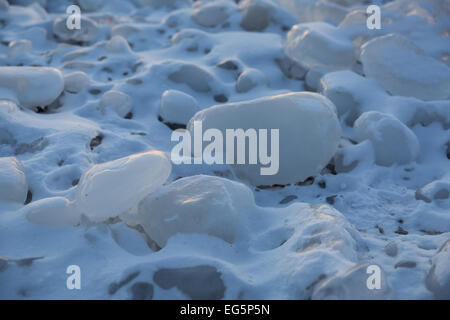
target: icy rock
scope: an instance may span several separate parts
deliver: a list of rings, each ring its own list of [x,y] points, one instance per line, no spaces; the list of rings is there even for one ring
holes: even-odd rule
[[[393,299],[393,291],[389,283],[384,271],[380,266],[381,276],[380,289],[369,289],[367,285],[369,275],[367,272],[368,268],[371,264],[367,263],[355,267],[343,274],[339,274],[330,278],[320,285],[313,293],[312,299],[317,300],[355,300],[378,300]]]
[[[276,59],[275,61],[278,65],[285,76],[289,78],[293,78],[299,80],[305,79],[304,78],[307,70],[306,70],[297,63],[290,58],[285,55],[282,59]]]
[[[89,18],[81,15],[81,28],[71,30],[67,28],[67,19],[62,17],[56,18],[53,24],[53,32],[55,36],[62,41],[83,42],[91,42],[97,37],[99,30],[97,23]]]
[[[327,70],[315,68],[310,70],[306,73],[305,81],[306,87],[310,90],[314,91],[318,91],[320,87],[320,81],[323,76],[327,73]]]
[[[154,8],[168,7],[169,8],[176,8],[181,5],[185,5],[190,6],[192,2],[192,0],[139,0],[137,1],[141,3],[141,5],[147,6],[151,6]]]
[[[363,69],[366,76],[375,79],[388,91],[393,95],[397,95],[415,97],[422,100],[444,100],[450,98],[450,68],[442,62],[435,59],[429,56],[421,49],[408,39],[400,35],[394,34],[378,37],[364,44],[362,48],[361,59],[363,65]]]
[[[30,53],[32,49],[32,42],[29,40],[24,39],[22,40],[17,40],[13,41],[8,45],[8,49],[7,54],[8,58],[15,58],[19,56],[25,55]]]
[[[285,51],[286,55],[307,69],[311,69],[315,68],[322,69],[331,70],[350,69],[355,64],[356,60],[354,54],[354,47],[352,42],[341,34],[337,28],[329,24],[321,22],[315,22],[313,23],[299,24],[294,26],[288,34]]]
[[[175,90],[166,90],[162,95],[160,107],[159,111],[159,115],[164,122],[175,124],[186,125],[195,113],[199,111],[200,109],[199,105],[196,99],[189,95],[183,92]]]
[[[341,130],[334,105],[326,98],[319,94],[302,92],[303,93],[291,93],[261,98],[253,100],[215,106],[198,112],[190,121],[187,127],[193,136],[194,121],[202,121],[203,131],[212,128],[219,129],[226,138],[226,129],[253,129],[257,132],[261,129],[267,129],[267,141],[270,141],[271,129],[279,129],[279,172],[272,172],[273,168],[268,168],[260,163],[256,164],[236,164],[232,165],[238,177],[249,180],[253,185],[266,185],[296,183],[316,174],[327,165],[337,148],[341,134]],[[269,146],[268,154],[274,153]],[[247,144],[246,149],[247,155],[249,150]]]
[[[237,80],[236,87],[237,92],[241,93],[245,93],[258,86],[268,85],[268,80],[264,73],[257,69],[248,69],[243,72],[240,75]]]
[[[47,67],[0,67],[0,88],[8,89],[10,91],[15,95],[22,106],[29,108],[40,106],[42,107],[50,104],[59,97],[64,87],[64,79],[62,74],[58,69]]]
[[[384,246],[385,252],[388,256],[393,257],[397,256],[398,252],[398,248],[395,242],[393,241],[389,241],[391,242],[387,243],[385,247]]]
[[[240,3],[239,9],[243,12],[243,17],[240,26],[247,31],[263,31],[269,25],[272,14],[274,10],[274,5],[271,1],[267,0],[245,0]]]
[[[25,207],[27,219],[33,223],[53,227],[65,227],[77,225],[80,221],[80,216],[73,206],[73,204],[67,199],[63,197],[54,197],[52,198],[46,198],[31,203]]]
[[[132,51],[126,39],[123,37],[119,35],[115,35],[106,43],[105,48],[107,52],[114,53],[123,53],[121,54],[131,53]]]
[[[213,82],[213,77],[209,72],[194,64],[182,64],[178,69],[178,70],[169,74],[168,78],[172,81],[176,83],[183,83],[189,86],[193,90],[199,92],[207,92],[211,89],[210,87],[210,83]]]
[[[116,112],[118,116],[123,118],[127,116],[132,110],[132,101],[131,97],[127,94],[120,91],[114,90],[110,90],[105,93],[102,97],[100,101],[100,108],[105,109],[110,108]]]
[[[80,71],[75,71],[77,72],[74,72],[64,76],[64,90],[70,93],[78,93],[89,86],[90,80],[89,76],[84,72]]]
[[[139,205],[140,222],[146,232],[160,247],[164,247],[171,236],[181,233],[195,233],[206,234],[220,238],[230,243],[234,241],[238,225],[239,216],[247,209],[254,206],[253,194],[247,186],[224,178],[200,175],[180,179],[168,185],[164,186],[154,193],[145,198]]]
[[[28,190],[28,186],[25,174],[20,163],[18,159],[14,157],[0,157],[0,201],[24,203],[27,197]]]
[[[427,184],[416,191],[415,196],[416,200],[421,200],[425,202],[430,203],[435,200],[444,200],[450,198],[450,182],[443,180],[437,180]]]
[[[395,163],[400,164],[405,164],[415,160],[419,153],[420,147],[418,140],[414,133],[406,126],[392,115],[382,113],[374,111],[370,111],[362,114],[354,123],[354,132],[356,140],[359,142],[366,140],[370,140],[373,145],[375,153],[376,163],[383,166],[389,166]]]
[[[96,11],[101,8],[102,4],[103,4],[103,0],[77,0],[78,5],[80,6],[83,11],[91,12]]]
[[[447,240],[446,242],[439,251],[432,259],[432,265],[426,279],[426,283],[427,287],[434,295],[438,299],[446,300],[450,299],[450,240]]]
[[[219,2],[219,3],[214,2],[212,3],[208,3],[194,10],[193,17],[194,21],[198,24],[204,27],[211,28],[215,27],[222,24],[227,20],[229,16],[228,11],[228,6],[224,3]]]
[[[118,216],[133,208],[137,208],[138,203],[146,196],[154,191],[164,183],[170,174],[171,170],[171,164],[167,157],[162,152],[156,151],[151,151],[143,153],[135,154],[112,161],[96,165],[83,174],[79,182],[75,199],[75,205],[78,211],[94,222],[101,222]]]
[[[292,12],[298,19],[302,23],[320,21],[329,21],[336,25],[340,23],[345,17],[348,12],[348,9],[335,3],[329,1],[305,0],[278,0],[279,3],[290,12]]]

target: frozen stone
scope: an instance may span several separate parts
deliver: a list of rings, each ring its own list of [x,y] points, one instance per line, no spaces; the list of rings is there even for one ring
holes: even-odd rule
[[[264,73],[257,69],[248,69],[243,72],[240,75],[237,80],[236,87],[237,92],[242,93],[248,92],[249,91],[258,86],[268,85],[268,80]]]
[[[269,25],[274,9],[274,5],[271,1],[265,0],[243,0],[240,4],[239,8],[243,13],[243,17],[240,25],[244,29],[248,31],[263,31]]]
[[[367,284],[371,275],[371,274],[366,273],[371,264],[367,263],[356,266],[345,273],[333,276],[320,285],[313,293],[312,299],[317,300],[369,300],[382,300],[394,298],[393,291],[384,271],[381,267],[377,266],[380,270],[380,288],[369,289]]]
[[[22,106],[29,108],[40,106],[43,107],[49,105],[59,97],[64,87],[64,79],[62,74],[58,69],[47,67],[0,67],[0,87],[8,90],[13,94],[14,94]]]
[[[450,299],[450,240],[447,240],[439,251],[432,259],[432,265],[429,271],[426,279],[426,283],[427,287],[434,295],[438,299],[446,300]]]
[[[116,112],[119,116],[123,118],[127,116],[132,110],[132,101],[131,97],[127,94],[117,90],[110,90],[105,93],[102,97],[100,101],[100,107],[103,109],[110,108]]]
[[[199,92],[206,92],[210,91],[211,87],[211,82],[213,82],[213,78],[211,74],[207,71],[200,67],[194,64],[182,64],[177,71],[172,72],[168,77],[170,80],[176,83],[183,83],[190,87],[193,90]]]
[[[128,212],[130,209],[137,208],[138,203],[149,194],[153,192],[164,183],[170,174],[172,165],[164,153],[157,151],[150,151],[132,155],[112,161],[100,164],[94,166],[83,174],[79,182],[75,199],[75,206],[78,212],[84,215],[94,222],[101,222]]]
[[[212,2],[213,3],[208,3],[200,7],[195,9],[193,14],[193,18],[196,23],[204,27],[213,28],[224,23],[229,17],[228,11],[228,7],[226,3],[218,2],[220,3]]]
[[[106,44],[105,47],[106,51],[112,53],[126,54],[132,52],[126,39],[122,36],[118,35],[114,35]]]
[[[362,114],[354,123],[354,134],[357,141],[360,142],[366,140],[370,140],[373,145],[375,153],[376,163],[383,166],[389,166],[395,163],[400,164],[406,164],[416,159],[420,150],[419,142],[415,134],[405,125],[392,115],[382,113],[374,111],[370,111]]]
[[[323,21],[328,21],[336,25],[340,23],[345,17],[348,12],[348,9],[342,6],[337,4],[330,1],[304,0],[278,0],[279,3],[290,12],[292,12],[298,19],[302,23],[308,22]]]
[[[27,198],[28,188],[26,177],[21,164],[17,158],[13,157],[0,157],[0,201],[11,202],[15,202],[23,204]]]
[[[391,257],[396,257],[398,253],[398,249],[397,244],[393,241],[389,241],[384,248],[386,254]]]
[[[306,73],[305,81],[306,87],[310,90],[318,92],[320,88],[320,81],[323,76],[327,73],[327,70],[317,68],[313,68]]]
[[[83,11],[91,12],[99,10],[103,4],[103,0],[77,0],[78,5],[80,6]]]
[[[81,92],[81,91],[89,86],[90,80],[89,76],[84,72],[80,71],[75,71],[77,72],[74,72],[64,76],[64,90],[70,93],[74,93],[75,94]]]
[[[159,115],[163,121],[168,123],[186,125],[195,113],[199,111],[200,109],[199,105],[196,99],[189,95],[183,92],[175,90],[167,90],[162,95],[160,107],[159,111]]]
[[[81,28],[71,30],[67,28],[67,18],[60,17],[56,18],[53,24],[53,33],[62,41],[85,42],[91,42],[98,36],[99,30],[97,23],[89,18],[81,14]]]
[[[436,180],[427,184],[416,191],[415,196],[416,200],[421,200],[425,202],[430,203],[435,200],[445,200],[450,198],[450,182],[445,180]]]
[[[444,63],[429,56],[420,48],[403,36],[395,34],[389,34],[389,35],[378,37],[364,44],[362,48],[361,59],[363,65],[363,69],[366,76],[375,79],[388,91],[394,95],[408,96],[417,98],[423,100],[444,100],[450,98],[450,68]]]
[[[31,52],[32,48],[32,42],[29,40],[24,39],[22,40],[16,40],[9,43],[7,54],[8,58],[15,58],[19,56],[25,55]]]
[[[136,0],[142,5],[147,6],[151,6],[155,8],[160,8],[165,7],[172,8],[176,8],[181,5],[190,6],[192,2],[192,0]]]
[[[25,208],[27,219],[33,223],[53,227],[63,227],[74,226],[80,223],[80,215],[74,208],[71,202],[67,199],[63,197],[54,197],[52,198],[46,198],[31,203]]]
[[[351,41],[344,36],[337,28],[329,24],[322,22],[308,23],[295,25],[288,34],[285,51],[286,55],[307,69],[311,69],[316,68],[330,70],[351,69],[356,61],[354,53],[354,47]]]
[[[253,192],[245,185],[223,178],[200,175],[180,179],[168,185],[164,186],[154,193],[145,198],[139,205],[140,222],[146,232],[160,247],[164,247],[171,236],[181,233],[191,233],[206,234],[220,238],[230,243],[234,241],[238,225],[239,216],[254,205]]]
[[[302,92],[277,95],[246,101],[215,106],[198,112],[190,121],[187,127],[193,136],[194,126],[195,121],[202,121],[203,132],[210,128],[218,129],[222,132],[222,136],[226,138],[226,129],[242,129],[246,131],[250,129],[257,130],[261,136],[261,129],[267,129],[267,141],[272,140],[273,129],[279,129],[279,153],[273,145],[268,147],[268,154],[279,155],[279,169],[263,165],[259,162],[255,164],[250,164],[246,156],[246,164],[239,164],[235,161],[232,166],[239,177],[249,180],[253,185],[266,185],[296,183],[316,174],[327,165],[337,148],[341,133],[341,129],[336,113],[335,107],[331,101],[319,94]],[[249,143],[245,144],[246,155],[249,151]],[[271,166],[275,160],[273,156]]]

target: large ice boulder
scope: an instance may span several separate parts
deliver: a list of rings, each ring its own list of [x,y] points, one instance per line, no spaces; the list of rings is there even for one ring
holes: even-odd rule
[[[104,110],[107,108],[111,108],[117,115],[123,118],[129,115],[132,111],[132,101],[131,97],[127,94],[123,92],[116,90],[110,90],[105,93],[100,100],[100,107]]]
[[[80,71],[76,71],[76,72],[71,73],[64,76],[64,90],[67,92],[75,94],[80,92],[84,89],[88,87],[90,83],[90,79],[88,75],[84,72]]]
[[[146,196],[154,191],[164,183],[170,174],[172,165],[164,153],[157,151],[150,151],[132,155],[112,161],[96,165],[84,173],[80,179],[77,192],[75,199],[75,206],[78,212],[84,215],[94,222],[101,222],[118,216],[133,208],[137,208],[138,203]]]
[[[378,37],[364,44],[362,48],[361,59],[363,65],[363,69],[366,76],[375,79],[388,91],[394,95],[408,96],[415,97],[422,100],[444,100],[450,98],[450,68],[442,62],[435,59],[427,55],[422,49],[406,38],[400,35],[394,34]]]
[[[187,127],[193,137],[196,123],[201,123],[204,131],[211,128],[219,130],[225,139],[227,129],[235,130],[239,129],[257,132],[259,143],[267,147],[267,156],[271,155],[272,159],[270,166],[261,162],[251,164],[247,156],[244,164],[238,164],[234,153],[233,167],[237,175],[241,178],[249,180],[253,185],[262,185],[285,184],[298,182],[316,174],[327,165],[337,149],[341,133],[341,129],[333,103],[321,95],[313,93],[302,92],[284,94],[266,97],[248,101],[226,104],[212,107],[198,112],[190,121]],[[258,142],[244,144],[246,154],[258,147]],[[278,130],[279,142],[274,130]],[[260,147],[258,153],[264,153]],[[263,142],[260,138],[267,138]],[[225,153],[231,151],[226,148]],[[259,156],[259,160],[263,157]]]
[[[330,70],[351,69],[356,62],[354,51],[354,47],[351,41],[347,38],[335,27],[329,24],[322,22],[315,22],[311,23],[299,24],[292,27],[287,36],[286,46],[285,51],[286,55],[307,69],[311,69],[316,68]]]
[[[249,68],[240,74],[237,80],[236,84],[236,88],[237,92],[241,93],[245,93],[258,86],[262,86],[268,84],[268,80],[264,73],[261,71],[257,69]]]
[[[228,12],[230,9],[230,3],[226,1],[214,1],[216,2],[207,3],[203,4],[194,10],[193,15],[193,20],[198,24],[204,27],[212,28],[225,23],[229,16]]]
[[[49,67],[0,67],[0,89],[5,89],[6,89],[15,96],[22,106],[29,108],[36,107],[43,107],[49,105],[58,98],[64,88],[64,79],[62,73],[57,69]],[[5,92],[2,90],[1,95]]]
[[[239,4],[239,8],[243,13],[243,17],[240,25],[244,29],[248,31],[262,31],[268,26],[270,22],[275,9],[274,3],[270,0],[244,0]]]
[[[354,123],[354,131],[355,139],[359,142],[366,140],[370,140],[373,145],[377,164],[385,166],[389,166],[395,163],[400,164],[405,164],[415,160],[419,153],[420,149],[419,141],[414,133],[409,128],[396,118],[391,115],[375,111],[371,111],[362,114]]]
[[[53,227],[63,227],[74,226],[80,223],[80,213],[74,208],[73,203],[66,198],[62,197],[53,197],[51,198],[46,198],[33,202],[26,207],[25,208],[26,216],[29,221],[33,223]]]
[[[200,175],[180,179],[168,185],[164,186],[154,193],[145,198],[139,205],[139,216],[140,222],[146,232],[160,247],[164,247],[171,236],[180,233],[198,233],[212,235],[231,243],[233,243],[238,226],[239,216],[254,205],[253,192],[245,185],[223,178]]]
[[[27,197],[28,186],[25,174],[20,163],[18,159],[14,157],[0,157],[0,201],[11,202],[24,203]]]
[[[175,125],[186,125],[195,113],[199,111],[200,109],[199,105],[196,99],[189,95],[183,92],[176,90],[167,90],[162,94],[161,101],[159,111],[159,115],[162,121],[168,124]]]
[[[426,284],[428,289],[433,292],[434,296],[438,299],[446,300],[450,299],[450,240],[447,240],[446,242],[439,251],[432,259],[432,265],[426,279]]]

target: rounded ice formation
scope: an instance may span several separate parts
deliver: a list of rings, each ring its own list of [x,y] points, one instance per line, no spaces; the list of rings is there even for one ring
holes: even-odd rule
[[[362,46],[361,60],[363,65],[363,69],[366,76],[375,79],[388,91],[393,95],[397,95],[415,97],[422,100],[444,100],[450,98],[450,68],[442,62],[435,59],[429,56],[420,48],[403,36],[396,34],[389,34],[389,35],[378,37],[366,43]]]
[[[245,164],[233,164],[233,168],[239,177],[248,180],[255,185],[266,185],[296,183],[316,174],[326,166],[336,151],[341,134],[340,126],[333,103],[321,95],[314,93],[301,92],[284,94],[247,101],[214,106],[199,112],[191,119],[187,127],[193,137],[194,122],[201,121],[204,131],[210,128],[219,129],[224,137],[226,137],[226,129],[242,129],[246,132],[249,128],[256,130],[260,142],[262,137],[267,139],[267,145],[275,136],[274,129],[279,130],[279,143],[274,139],[275,146],[271,143],[267,148],[267,155],[272,155],[272,162],[268,165],[263,165],[259,160],[257,164],[249,164],[247,158]],[[246,155],[250,148],[246,142]],[[279,152],[275,151],[278,146]]]
[[[62,93],[64,86],[64,79],[62,73],[57,69],[49,67],[0,67],[0,88],[8,89],[17,96],[16,97],[22,106],[29,108],[40,106],[43,107],[51,104]]]
[[[351,41],[338,32],[337,28],[329,24],[322,22],[299,24],[292,27],[287,36],[286,46],[285,51],[286,55],[307,69],[311,69],[316,68],[321,69],[332,70],[349,69],[355,64],[356,60],[354,54],[354,47]]]
[[[415,192],[415,199],[430,203],[436,200],[445,200],[450,198],[450,182],[445,180],[436,180],[425,185]]]
[[[110,90],[105,93],[102,97],[100,101],[100,107],[103,109],[110,108],[116,112],[119,116],[123,118],[127,116],[132,110],[132,101],[131,97],[127,94],[120,91],[114,90]]]
[[[213,3],[209,3],[194,10],[193,17],[194,21],[198,24],[205,27],[211,28],[215,27],[224,23],[228,18],[227,6],[220,4]]]
[[[373,145],[377,164],[385,166],[389,166],[395,163],[400,164],[405,164],[415,160],[419,153],[420,147],[419,142],[415,134],[405,125],[400,121],[391,115],[373,111],[362,113],[362,115],[354,122],[354,131],[355,137],[358,142],[365,140],[370,140]]]
[[[106,43],[105,47],[106,51],[107,51],[111,53],[120,53],[124,54],[131,53],[132,51],[127,41],[123,36],[119,35],[115,35]]]
[[[102,6],[103,2],[103,0],[77,0],[78,5],[80,6],[83,11],[87,11],[90,12],[98,10]]]
[[[89,86],[90,80],[89,76],[84,72],[80,71],[75,71],[77,72],[74,72],[64,76],[64,90],[70,93],[78,93]]]
[[[46,198],[31,203],[25,208],[27,219],[31,222],[37,224],[53,227],[64,227],[77,225],[80,221],[80,216],[74,208],[71,202],[67,199],[63,197],[55,197],[51,198]]]
[[[262,31],[269,25],[272,14],[274,10],[274,6],[270,1],[264,0],[245,0],[240,3],[239,7],[242,12],[243,10],[243,17],[240,26],[247,31]]]
[[[189,95],[183,92],[176,90],[166,90],[162,95],[161,102],[159,110],[159,115],[164,122],[173,124],[186,125],[195,113],[199,111],[200,109],[199,105],[196,99]]]
[[[241,93],[245,93],[258,86],[266,85],[268,82],[267,78],[264,73],[257,69],[248,69],[241,73],[237,80],[236,87],[237,92]]]
[[[74,204],[78,212],[84,215],[94,222],[101,222],[118,216],[133,208],[137,208],[138,203],[146,196],[154,191],[164,183],[170,174],[172,165],[164,153],[157,151],[151,151],[132,155],[112,161],[96,165],[84,173],[80,179],[78,186]]]
[[[97,37],[99,30],[97,23],[89,18],[88,18],[81,14],[81,28],[71,30],[67,28],[67,17],[62,17],[56,18],[53,24],[53,32],[60,40],[64,41],[85,42],[89,42],[93,40]]]
[[[200,233],[215,236],[232,243],[234,239],[238,224],[239,215],[243,214],[246,209],[251,208],[254,204],[252,191],[245,185],[224,178],[200,175],[183,178],[161,188],[156,192],[145,198],[139,205],[139,220],[146,232],[160,247],[164,247],[171,236],[180,233]]]
[[[433,292],[434,296],[438,299],[450,299],[450,240],[447,240],[446,242],[439,251],[432,259],[432,265],[429,272],[426,280],[426,284],[428,289]]]
[[[8,46],[7,54],[8,58],[12,58],[29,53],[31,52],[32,48],[32,43],[31,41],[26,39],[21,39],[23,40],[18,40],[10,42]]]
[[[19,161],[16,157],[0,157],[0,201],[24,203],[27,197],[28,190],[28,186],[25,174]]]

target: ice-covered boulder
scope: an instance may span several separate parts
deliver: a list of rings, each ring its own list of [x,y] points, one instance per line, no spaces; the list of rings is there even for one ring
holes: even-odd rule
[[[243,13],[243,17],[240,25],[244,29],[248,31],[262,31],[269,25],[273,12],[275,9],[273,2],[269,0],[245,0],[240,3],[239,8]]]
[[[20,39],[22,40],[16,40],[9,43],[7,53],[8,58],[12,59],[17,57],[26,55],[30,53],[32,49],[32,43],[30,40],[24,39]]]
[[[93,41],[97,36],[99,32],[99,28],[97,23],[89,18],[81,14],[80,29],[71,29],[73,30],[67,28],[67,17],[60,17],[56,18],[53,24],[53,32],[56,37],[62,41],[66,41],[79,42],[87,43]]]
[[[211,85],[214,80],[212,75],[209,72],[195,64],[183,63],[177,69],[177,70],[169,74],[168,79],[176,83],[181,83],[185,84],[195,91],[200,92],[207,92],[211,89]]]
[[[335,27],[329,24],[322,22],[308,23],[295,25],[288,33],[287,38],[285,52],[287,56],[296,61],[305,68],[310,69],[316,68],[330,70],[350,69],[354,65],[356,61],[354,53],[354,47],[351,41],[341,32]]]
[[[343,274],[339,274],[330,278],[316,288],[311,299],[318,300],[355,300],[381,300],[394,298],[393,291],[384,271],[380,266],[374,266],[378,270],[372,269],[370,263],[365,263],[355,267]],[[369,278],[373,272],[378,272],[379,269],[380,283],[379,288],[375,287],[370,289],[368,284]]]
[[[319,21],[329,21],[336,25],[343,20],[348,12],[348,9],[336,3],[330,1],[324,0],[278,0],[279,4],[296,16],[301,23]]]
[[[101,8],[102,4],[103,4],[103,0],[77,0],[78,5],[80,6],[83,11],[91,12],[96,11]]]
[[[146,196],[154,191],[164,183],[170,174],[172,165],[164,153],[157,151],[150,151],[132,155],[112,161],[100,164],[94,166],[83,174],[79,182],[75,199],[75,206],[78,212],[85,215],[93,222],[101,222],[118,216],[133,208],[137,208],[138,203]]]
[[[186,125],[195,113],[199,111],[200,109],[199,105],[196,99],[189,95],[183,92],[175,90],[167,90],[162,94],[161,101],[159,111],[159,115],[163,122],[176,125]]]
[[[427,276],[426,281],[427,288],[432,292],[437,299],[447,300],[450,299],[450,240],[447,240],[446,242],[439,251],[432,259],[432,265]]]
[[[422,100],[444,100],[450,98],[450,68],[442,62],[435,59],[429,56],[420,48],[411,41],[401,35],[395,34],[389,34],[389,35],[378,37],[364,44],[362,48],[361,59],[363,65],[363,69],[366,76],[375,79],[388,91],[393,95],[397,95],[415,97]]]
[[[298,182],[316,174],[327,165],[337,148],[341,133],[341,129],[336,113],[335,107],[331,101],[319,94],[302,92],[303,93],[291,93],[261,98],[253,100],[216,106],[198,112],[190,121],[187,127],[193,136],[195,123],[201,122],[204,131],[210,128],[221,130],[222,137],[226,137],[226,129],[242,129],[246,131],[251,128],[258,132],[261,140],[261,136],[267,138],[267,155],[272,155],[272,164],[264,165],[259,161],[255,164],[250,164],[247,156],[245,164],[240,164],[235,160],[232,166],[238,176],[248,180],[255,185],[285,184]],[[274,129],[279,129],[279,144],[275,139]],[[248,156],[249,150],[249,143],[245,143],[245,151]],[[266,134],[260,129],[267,129]],[[275,170],[278,163],[279,171]]]
[[[442,180],[436,180],[432,182],[425,185],[415,192],[415,199],[430,203],[436,200],[445,200],[450,198],[450,181]]]
[[[180,179],[161,188],[156,192],[145,198],[139,205],[139,220],[145,231],[160,247],[164,247],[171,236],[180,233],[198,233],[212,235],[231,243],[233,243],[238,226],[239,215],[244,214],[246,210],[254,206],[253,192],[245,185],[227,179],[210,176],[199,175]]]
[[[70,93],[78,93],[89,86],[90,80],[89,76],[84,72],[80,71],[76,71],[76,72],[71,73],[64,76],[64,90]]]
[[[355,139],[359,142],[366,140],[370,140],[373,145],[375,153],[376,163],[385,166],[389,166],[395,163],[400,164],[405,164],[415,160],[419,153],[420,149],[419,141],[416,136],[409,128],[396,118],[391,115],[375,111],[371,111],[362,114],[354,123],[354,131]]]
[[[28,220],[33,223],[53,227],[63,227],[74,226],[80,223],[80,215],[78,211],[76,211],[72,203],[67,199],[63,197],[53,197],[39,200],[31,203],[25,209],[26,215]]]
[[[246,70],[240,74],[237,80],[236,87],[237,92],[241,93],[245,93],[258,86],[262,86],[267,84],[268,83],[268,79],[267,78],[263,72],[257,69],[256,69],[251,68]]]
[[[193,0],[136,0],[142,5],[147,6],[151,6],[155,8],[167,7],[170,8],[175,8],[182,5],[189,6],[191,5],[192,1]]]
[[[0,88],[6,89],[15,95],[15,96],[22,106],[29,108],[40,106],[43,107],[51,104],[62,93],[64,86],[64,79],[62,73],[57,69],[49,67],[0,67]]]
[[[18,159],[14,157],[0,157],[0,201],[11,202],[24,203],[27,197],[28,190],[28,186],[25,174],[20,163]]]
[[[229,11],[229,2],[215,1],[216,2],[207,3],[195,9],[192,17],[196,23],[204,27],[212,28],[225,23],[229,16],[228,9]]]
[[[101,109],[110,108],[113,110],[121,117],[125,117],[131,113],[132,109],[132,101],[131,97],[127,94],[117,90],[110,90],[105,93],[102,97],[100,101],[100,105]]]

